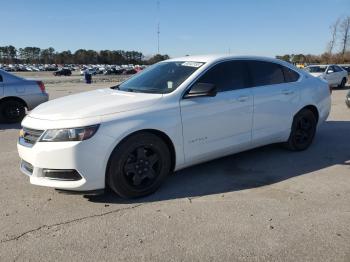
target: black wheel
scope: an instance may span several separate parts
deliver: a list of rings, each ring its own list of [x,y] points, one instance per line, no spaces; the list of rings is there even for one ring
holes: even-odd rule
[[[341,84],[340,82],[339,88],[345,88],[346,80],[346,78],[343,78]]]
[[[139,133],[129,137],[114,149],[109,161],[109,167],[107,173],[107,184],[113,191],[122,197],[127,198],[132,198],[141,197],[155,192],[170,172],[171,162],[170,152],[168,147],[164,141],[155,135],[148,133]]]
[[[0,122],[11,123],[15,123],[19,122],[24,118],[25,114],[25,106],[21,102],[14,100],[6,100],[8,101],[0,102]]]
[[[286,144],[287,148],[293,151],[301,151],[307,149],[311,144],[314,138],[316,130],[317,123],[316,118],[313,112],[307,109],[304,109],[297,114],[294,118],[293,122],[290,136]]]

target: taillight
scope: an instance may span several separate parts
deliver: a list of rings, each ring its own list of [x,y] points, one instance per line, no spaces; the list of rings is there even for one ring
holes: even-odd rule
[[[44,94],[45,91],[45,86],[43,82],[41,81],[37,81],[37,83],[40,89]]]
[[[330,84],[329,87],[330,94],[332,94],[332,88]]]

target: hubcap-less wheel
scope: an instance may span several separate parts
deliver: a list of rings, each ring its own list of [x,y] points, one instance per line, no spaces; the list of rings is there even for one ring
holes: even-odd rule
[[[344,88],[346,83],[346,79],[344,78],[343,77],[341,84],[340,83],[340,88]]]
[[[293,151],[301,151],[307,149],[311,144],[315,135],[317,123],[315,116],[313,112],[307,109],[304,109],[295,116],[293,121],[291,133],[289,138],[286,144],[287,148]]]
[[[171,168],[171,156],[169,148],[163,139],[154,134],[146,132],[141,132],[130,136],[122,141],[115,149],[112,154],[109,161],[109,165],[107,173],[107,183],[112,190],[124,198],[132,198],[144,196],[152,193],[156,191],[169,173]]]
[[[10,105],[4,109],[4,114],[6,118],[10,120],[15,119],[19,117],[21,113],[21,109],[16,105]]]
[[[297,125],[297,127],[295,131],[295,139],[298,145],[303,145],[309,142],[310,138],[312,138],[314,133],[310,119],[309,119],[305,117],[301,117],[298,122]]]
[[[23,104],[17,101],[9,100],[10,101],[5,101],[0,104],[0,122],[5,121],[3,122],[9,123],[13,123],[20,122],[23,118],[25,115],[25,108]]]
[[[134,189],[144,188],[152,184],[159,174],[160,170],[160,163],[159,158],[160,160],[159,153],[154,148],[141,146],[131,152],[128,157],[124,165],[123,171],[127,181],[130,186],[136,188]]]

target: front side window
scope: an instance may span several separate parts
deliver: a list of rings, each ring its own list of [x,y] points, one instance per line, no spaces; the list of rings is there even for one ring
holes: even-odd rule
[[[333,66],[329,66],[327,70],[327,73],[332,73],[332,71],[335,72],[335,70]]]
[[[137,74],[117,87],[119,90],[131,92],[154,93],[169,93],[173,91],[181,85],[184,81],[205,63],[200,62],[180,61],[175,61],[173,62],[162,62],[154,65]]]
[[[262,61],[249,61],[248,64],[249,66],[252,79],[252,85],[255,86],[260,86],[277,84],[284,83],[284,75],[282,69],[282,67],[278,64]]]
[[[218,92],[221,92],[233,90],[245,88],[247,87],[246,80],[247,72],[245,62],[241,61],[226,61],[228,62],[223,62],[217,65],[210,69],[202,76],[198,79],[197,83],[207,83],[214,84]]]

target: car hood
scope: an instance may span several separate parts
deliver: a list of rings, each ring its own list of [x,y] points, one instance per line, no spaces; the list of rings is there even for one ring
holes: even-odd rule
[[[110,89],[100,89],[92,91],[86,92],[55,99],[40,105],[30,112],[29,116],[33,118],[48,120],[67,120],[88,118],[129,111],[148,107],[154,104],[162,98],[162,94],[137,93],[127,92]]]
[[[323,73],[310,73],[311,75],[315,77],[319,77],[323,75]]]

